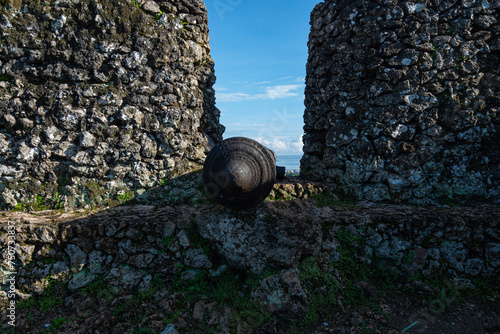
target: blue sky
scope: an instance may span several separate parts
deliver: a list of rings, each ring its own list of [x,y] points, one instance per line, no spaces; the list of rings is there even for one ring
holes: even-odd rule
[[[221,111],[221,123],[227,128],[223,138],[243,136],[255,139],[273,150],[279,155],[290,154],[302,154],[302,144],[304,103],[305,71],[307,59],[307,42],[310,29],[309,22],[311,11],[320,0],[298,0],[294,1],[274,0],[204,0],[208,10],[209,19],[211,54],[215,62],[216,86],[216,105]]]

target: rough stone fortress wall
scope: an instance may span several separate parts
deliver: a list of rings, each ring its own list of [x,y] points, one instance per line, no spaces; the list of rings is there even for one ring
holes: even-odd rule
[[[0,208],[11,208],[31,202],[53,200],[66,207],[104,204],[118,196],[125,199],[141,193],[169,178],[200,167],[210,146],[222,138],[223,127],[219,123],[219,111],[215,108],[213,63],[210,54],[206,7],[201,0],[136,1],[128,0],[50,0],[43,1],[5,0],[0,2]]]
[[[339,192],[353,195],[360,199],[378,202],[382,201],[411,202],[419,204],[474,202],[475,201],[500,203],[500,0],[422,0],[413,2],[394,0],[327,0],[316,6],[312,14],[306,84],[305,153],[301,163],[302,175],[308,178],[334,181],[339,186]]]

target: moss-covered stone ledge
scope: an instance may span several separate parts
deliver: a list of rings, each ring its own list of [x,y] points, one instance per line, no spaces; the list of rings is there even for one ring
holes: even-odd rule
[[[58,324],[69,331],[74,326],[83,326],[92,332],[114,332],[123,327],[124,313],[133,319],[156,315],[142,325],[138,319],[134,326],[153,329],[173,322],[182,327],[188,323],[203,332],[235,333],[238,326],[257,327],[268,321],[307,325],[320,321],[323,308],[372,295],[373,279],[382,279],[393,286],[397,282],[432,290],[426,283],[437,277],[463,289],[474,290],[482,288],[483,282],[498,279],[500,268],[500,207],[459,208],[430,208],[406,206],[356,206],[334,205],[318,207],[316,199],[285,201],[267,201],[254,210],[235,212],[216,205],[172,206],[160,208],[149,206],[117,207],[98,212],[81,210],[73,212],[45,211],[36,213],[6,212],[0,214],[0,235],[1,255],[5,260],[8,255],[8,226],[14,226],[16,238],[16,299],[23,317],[18,319],[20,328],[35,333],[39,322],[26,320],[33,309],[65,310],[68,324]],[[82,304],[89,303],[88,298],[102,300],[102,306],[109,314],[109,319],[87,319]],[[154,303],[159,310],[135,314],[132,309],[143,300]],[[3,282],[11,272],[3,260],[1,273]],[[1,291],[3,313],[8,300],[6,291]]]

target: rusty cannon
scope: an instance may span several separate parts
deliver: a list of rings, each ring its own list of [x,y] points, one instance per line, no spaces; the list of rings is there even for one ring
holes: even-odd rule
[[[240,210],[254,207],[263,201],[270,193],[276,180],[284,178],[285,172],[285,167],[276,166],[276,156],[274,152],[252,139],[241,137],[234,137],[225,140],[215,145],[206,158],[203,170],[203,179],[207,192],[217,203],[232,209]]]

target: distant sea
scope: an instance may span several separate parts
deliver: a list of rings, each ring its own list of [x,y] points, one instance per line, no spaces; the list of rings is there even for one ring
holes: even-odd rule
[[[302,155],[277,155],[277,166],[282,166],[286,167],[286,170],[299,170],[300,168],[300,160],[302,157]]]

